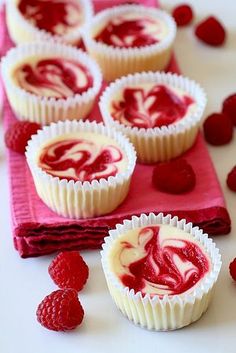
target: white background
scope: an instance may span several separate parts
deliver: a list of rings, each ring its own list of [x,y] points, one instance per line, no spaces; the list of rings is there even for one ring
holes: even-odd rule
[[[5,353],[36,353],[113,352],[141,352],[145,351],[167,353],[173,352],[178,353],[193,352],[236,353],[236,286],[229,277],[228,264],[236,255],[235,217],[236,205],[236,195],[227,189],[225,182],[227,173],[236,163],[236,135],[232,144],[222,147],[209,147],[226,199],[232,220],[232,231],[230,235],[214,237],[216,242],[221,251],[223,260],[223,266],[212,303],[208,311],[198,322],[178,331],[160,333],[148,331],[135,326],[121,315],[112,302],[107,290],[101,269],[99,252],[83,252],[90,269],[90,277],[87,285],[80,295],[80,298],[85,310],[85,318],[81,327],[70,333],[58,333],[46,330],[36,322],[35,313],[38,304],[42,298],[56,288],[47,274],[47,267],[53,256],[23,260],[13,248],[10,224],[9,202],[7,174],[3,143],[1,136],[0,157],[0,198],[1,202],[0,215],[0,352]],[[193,4],[196,14],[195,22],[211,14],[218,16],[225,24],[228,30],[227,44],[221,48],[207,47],[196,40],[193,34],[193,26],[178,31],[175,48],[177,57],[182,71],[185,75],[197,80],[206,89],[209,100],[206,114],[220,109],[222,100],[229,94],[236,92],[236,0],[193,0],[188,2]],[[162,0],[163,7],[168,9],[181,2],[172,0]]]

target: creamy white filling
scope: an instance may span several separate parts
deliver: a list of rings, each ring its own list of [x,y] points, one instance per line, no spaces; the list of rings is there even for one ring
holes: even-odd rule
[[[35,57],[31,56],[33,57],[28,57],[17,64],[12,70],[11,78],[15,85],[19,86],[26,91],[34,94],[39,96],[59,98],[66,97],[70,97],[75,95],[74,91],[63,82],[63,77],[59,69],[54,65],[47,64],[46,67],[48,71],[46,78],[50,83],[51,87],[37,86],[36,84],[30,83],[26,80],[26,73],[21,69],[25,65],[30,65],[33,71],[37,74],[39,74],[38,70],[37,65],[40,61],[49,59],[53,59],[57,60],[59,58],[50,56],[44,57]],[[89,81],[88,75],[82,68],[76,65],[76,63],[66,59],[59,59],[63,61],[63,69],[68,70],[72,72],[76,78],[76,82],[75,83],[78,88],[82,88],[87,86]]]
[[[131,275],[129,267],[132,264],[144,258],[148,254],[145,248],[146,245],[150,240],[152,236],[152,232],[147,230],[142,237],[139,237],[140,231],[144,228],[139,228],[130,230],[115,240],[108,256],[108,260],[110,271],[114,273],[118,280],[122,283],[121,278],[125,275]],[[212,266],[210,257],[207,253],[203,245],[190,234],[184,231],[168,225],[157,225],[160,227],[158,240],[160,247],[160,251],[164,252],[166,247],[170,246],[180,248],[185,248],[185,241],[195,244],[199,247],[207,260],[209,265],[209,268],[207,272],[204,276],[211,271]],[[145,286],[142,290],[143,293],[157,294],[158,295],[173,294],[168,285],[168,283],[174,283],[172,276],[166,276],[167,284],[154,283],[144,279]],[[180,275],[187,281],[191,275],[195,273],[197,269],[193,263],[187,259],[184,260],[180,258],[178,254],[173,254],[172,260],[178,270]],[[152,271],[156,276],[160,274],[160,270],[157,263],[154,261],[154,257],[150,255],[149,262],[152,266]],[[184,292],[186,293],[193,290],[201,282],[197,282],[188,290]]]
[[[130,122],[126,119],[124,115],[125,111],[121,109],[115,109],[114,106],[118,106],[119,103],[124,101],[124,91],[126,88],[137,89],[142,89],[144,93],[144,96],[147,95],[150,90],[158,84],[152,83],[146,82],[148,83],[140,83],[128,85],[124,88],[118,89],[114,95],[111,98],[108,105],[108,109],[113,117],[121,123],[128,126],[131,126]],[[143,94],[140,92],[136,92],[134,95],[137,102],[138,112],[143,114],[148,119],[152,121],[157,120],[161,113],[157,111],[150,115],[149,110],[155,100],[155,96],[150,96],[143,100]],[[171,91],[178,97],[181,99],[186,95],[191,97],[187,92],[179,88],[171,86],[165,83],[159,84],[166,87]],[[181,119],[187,118],[195,113],[197,109],[197,104],[195,100],[193,103],[188,106],[186,112]],[[139,123],[138,117],[136,119],[137,123]],[[176,122],[180,120],[179,118]],[[142,120],[139,121],[142,123]]]
[[[143,34],[148,35],[158,40],[158,41],[162,41],[168,35],[169,31],[167,24],[160,18],[152,17],[148,15],[140,13],[134,12],[128,12],[118,16],[114,17],[108,19],[105,25],[101,26],[100,29],[95,32],[94,35],[95,36],[104,28],[105,28],[110,20],[114,25],[118,25],[131,20],[141,20],[150,19],[150,21],[145,21],[145,27],[142,31]],[[115,34],[111,36],[113,41],[118,47],[125,43]],[[137,37],[138,33],[133,35],[126,35],[125,40],[126,45],[130,45],[133,41],[133,39]]]
[[[72,0],[68,1],[68,0],[64,1],[60,0],[52,0],[55,4],[55,11],[57,11],[57,3],[64,3],[66,10],[65,23],[63,23],[59,22],[58,24],[53,27],[55,34],[60,36],[69,34],[69,33],[74,31],[74,30],[82,25],[84,21],[84,17],[83,10],[80,5],[78,0]],[[35,20],[40,20],[42,19],[42,15],[39,10],[39,12],[38,13],[38,8],[29,4],[27,7],[27,13],[26,15],[27,19],[32,25],[37,26],[37,21]],[[20,0],[16,0],[17,6],[20,2]],[[76,9],[74,5],[78,6],[78,10],[76,6]],[[42,2],[45,0],[41,0]]]
[[[59,142],[66,142],[71,141],[75,139],[80,139],[84,142],[72,147],[68,150],[59,158],[58,162],[63,162],[69,160],[75,161],[80,160],[82,153],[81,151],[87,151],[91,154],[85,165],[89,165],[93,163],[103,150],[105,149],[109,150],[115,160],[122,154],[122,158],[118,161],[110,164],[108,163],[105,171],[97,172],[93,176],[94,178],[99,179],[108,174],[112,172],[114,165],[117,169],[117,173],[121,173],[125,171],[127,167],[128,161],[126,154],[121,149],[118,143],[113,139],[107,136],[99,134],[86,132],[80,132],[76,133],[63,135],[53,139],[49,142],[42,145],[37,154],[36,159],[36,163],[44,170],[61,178],[69,176],[73,178],[78,178],[77,171],[69,167],[65,170],[53,170],[53,167],[50,167],[46,164],[40,163],[40,157],[46,148],[48,156],[55,156],[55,150],[52,144]],[[84,171],[81,171],[79,180],[84,181]]]

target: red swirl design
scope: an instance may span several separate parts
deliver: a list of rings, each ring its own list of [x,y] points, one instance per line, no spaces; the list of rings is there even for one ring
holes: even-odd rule
[[[120,150],[116,147],[112,145],[108,145],[104,147],[96,145],[96,144],[89,140],[81,139],[71,139],[69,140],[59,141],[45,147],[42,152],[39,159],[38,165],[50,175],[64,179],[78,181],[90,181],[103,178],[107,179],[110,176],[115,176],[119,171],[116,163],[122,160],[123,156]]]
[[[184,117],[186,114],[190,105],[194,103],[194,99],[186,95],[182,97],[178,95],[172,90],[164,85],[155,85],[149,91],[142,88],[126,88],[123,93],[123,99],[120,101],[112,101],[112,117],[125,125],[134,126],[141,128],[151,128],[165,126],[172,124]]]
[[[71,0],[55,0],[51,1],[47,0],[20,0],[18,7],[23,16],[37,27],[47,31],[54,35],[62,35],[66,34],[70,30],[72,30],[81,23],[81,10],[79,5],[77,1]]]
[[[48,59],[41,60],[34,64],[28,63],[18,67],[14,75],[16,78],[20,87],[31,93],[43,96],[59,98],[65,98],[77,94],[81,94],[89,89],[93,84],[93,77],[87,68],[81,64],[75,61],[67,59],[50,58]]]
[[[124,48],[139,47],[155,44],[159,42],[158,36],[159,32],[159,25],[157,21],[149,17],[146,17],[134,19],[127,19],[120,16],[109,21],[103,29],[96,35],[95,40],[111,46]],[[156,28],[156,32],[149,32],[147,27],[153,24]]]
[[[138,235],[138,246],[143,247],[145,256],[138,260],[129,264],[127,269],[129,273],[121,276],[121,280],[123,284],[136,292],[141,291],[144,296],[146,293],[145,288],[148,286],[153,288],[155,293],[159,291],[164,294],[172,295],[184,293],[200,281],[209,270],[209,261],[196,243],[189,241],[185,239],[169,237],[161,242],[159,235],[160,226],[150,226],[142,229]],[[132,244],[128,242],[122,242],[123,250],[121,253],[134,248]],[[180,264],[182,264],[182,270]]]

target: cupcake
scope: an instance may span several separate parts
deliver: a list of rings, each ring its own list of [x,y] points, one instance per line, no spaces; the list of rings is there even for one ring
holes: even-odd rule
[[[49,41],[47,42],[39,42],[24,44],[10,50],[2,60],[2,75],[9,102],[17,117],[21,120],[27,120],[37,122],[41,124],[46,124],[60,120],[73,119],[80,119],[86,117],[91,110],[97,95],[101,87],[102,78],[100,70],[96,63],[83,52],[78,49],[65,45]]]
[[[153,163],[161,161],[165,161],[181,155],[193,145],[196,139],[206,103],[206,97],[204,91],[197,83],[179,75],[175,74],[160,72],[144,72],[131,75],[118,79],[107,87],[102,96],[99,103],[102,116],[105,124],[123,132],[131,141],[134,144],[139,162],[144,163]]]
[[[117,306],[128,319],[141,326],[153,330],[171,330],[180,328],[198,320],[207,309],[221,268],[221,257],[218,250],[212,240],[197,227],[193,227],[192,224],[169,215],[164,217],[162,213],[157,215],[152,214],[147,215],[143,214],[139,217],[134,217],[130,220],[125,220],[123,224],[117,225],[115,230],[111,230],[103,245],[102,256],[102,265],[110,293]]]
[[[47,206],[60,215],[72,218],[84,218],[100,216],[111,212],[123,202],[128,193],[131,178],[135,165],[136,157],[134,149],[127,139],[120,133],[108,129],[101,123],[85,121],[67,121],[63,122],[53,123],[49,126],[45,127],[32,137],[27,147],[26,158],[32,174],[38,195]]]
[[[101,11],[85,27],[83,31],[83,38],[87,49],[90,54],[99,64],[102,70],[105,80],[111,81],[121,76],[131,73],[151,70],[155,71],[164,69],[168,64],[170,59],[172,48],[176,33],[176,26],[174,21],[170,15],[158,9],[145,7],[140,5],[121,5]]]
[[[36,40],[46,40],[52,38],[59,41],[76,46],[80,45],[81,39],[81,31],[86,23],[91,20],[93,13],[92,5],[90,0],[49,0],[8,0],[6,8],[6,18],[8,30],[11,38],[16,44],[35,41]]]

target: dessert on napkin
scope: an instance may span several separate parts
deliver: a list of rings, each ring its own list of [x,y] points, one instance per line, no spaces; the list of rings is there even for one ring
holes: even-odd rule
[[[207,309],[221,268],[221,257],[215,245],[205,232],[211,235],[226,234],[230,231],[230,220],[214,168],[199,130],[206,102],[205,92],[198,84],[180,75],[171,51],[176,31],[174,20],[162,11],[138,5],[123,5],[102,11],[89,23],[92,12],[90,1],[78,0],[54,2],[60,8],[52,22],[45,21],[53,2],[36,0],[33,6],[28,0],[15,0],[7,4],[7,22],[9,32],[15,43],[28,42],[38,38],[40,42],[22,44],[11,50],[2,61],[2,77],[6,92],[4,96],[4,123],[7,130],[6,139],[10,185],[14,245],[21,257],[38,256],[61,250],[102,248],[102,264],[109,291],[117,306],[128,319],[145,328],[155,330],[171,330],[181,328],[199,319]],[[89,271],[78,252],[67,251],[59,254],[50,265],[49,273],[60,289],[45,297],[38,307],[36,315],[39,322],[48,329],[59,331],[71,330],[81,324],[85,313],[78,298],[78,292],[86,282]],[[99,64],[107,82],[126,74],[106,88],[98,103],[102,79],[99,67],[89,56],[76,48],[68,47],[65,43],[79,46],[82,37],[88,52]],[[95,2],[99,9],[110,2],[105,0]],[[5,44],[2,53],[12,44],[5,34]],[[170,72],[148,72],[162,69]],[[19,30],[15,28],[14,22],[19,22]],[[53,121],[51,125],[40,128],[39,124],[46,125]],[[31,121],[16,122],[16,118]],[[82,121],[90,113],[89,120]]]
[[[102,77],[99,66],[85,53],[78,49],[49,40],[30,43],[25,43],[9,50],[6,55],[2,60],[1,68],[3,81],[9,102],[19,120],[24,120],[33,121],[42,124],[48,124],[60,120],[85,118],[90,112],[101,87],[102,81]]]
[[[64,249],[92,249],[100,247],[109,229],[119,222],[126,218],[143,213],[157,212],[171,213],[199,225],[211,235],[226,234],[230,231],[230,219],[226,209],[224,199],[214,169],[201,135],[198,135],[195,145],[184,154],[184,158],[191,163],[196,175],[196,186],[192,191],[186,194],[176,195],[167,194],[159,191],[152,185],[152,176],[154,165],[137,164],[134,171],[128,195],[124,202],[114,211],[104,216],[82,219],[76,219],[59,216],[48,208],[40,199],[36,191],[31,174],[27,165],[25,157],[9,150],[8,154],[9,174],[10,181],[14,244],[22,257],[37,256]],[[16,119],[5,97],[4,121],[6,129]],[[101,122],[101,117],[96,103],[90,116],[91,118]],[[168,68],[171,72],[180,72],[173,58]],[[4,48],[8,48],[12,44],[6,36]]]
[[[6,18],[9,34],[14,43],[18,44],[22,43],[31,42],[37,40],[46,40],[51,39],[73,45],[78,46],[81,42],[81,32],[86,22],[92,18],[93,10],[91,0],[65,0],[54,2],[47,0],[42,1],[38,0],[33,1],[29,0],[12,0],[6,2]]]
[[[201,135],[199,135],[195,144],[185,155],[185,159],[191,162],[195,172],[197,180],[195,189],[190,193],[177,196],[159,192],[153,187],[151,180],[154,166],[138,164],[135,169],[128,196],[122,205],[110,214],[106,216],[80,220],[75,220],[59,216],[53,212],[41,201],[36,192],[33,181],[24,156],[8,150],[8,156],[11,198],[13,236],[15,246],[22,257],[37,256],[64,249],[92,249],[100,247],[109,229],[125,218],[145,212],[164,212],[179,216],[200,226],[211,235],[226,234],[230,231],[230,219],[225,204],[224,198],[211,160]],[[5,101],[4,121],[6,127],[16,120],[9,105]],[[96,106],[92,114],[98,116],[98,110]]]
[[[83,37],[86,48],[88,52],[98,63],[102,70],[103,76],[106,81],[111,81],[119,77],[135,72],[163,70],[167,66],[170,59],[176,34],[176,27],[175,22],[169,14],[161,10],[140,5],[128,4],[125,5],[113,6],[97,13],[91,21],[86,24]]]
[[[195,82],[185,77],[176,74],[161,72],[139,72],[132,75],[125,76],[112,82],[106,89],[101,96],[99,103],[103,119],[107,125],[120,131],[130,139],[136,149],[138,161],[142,163],[154,163],[172,159],[181,155],[193,145],[196,140],[206,103],[206,97],[202,88]]]
[[[100,216],[111,213],[114,210],[122,203],[127,196],[136,161],[136,153],[132,144],[121,134],[115,130],[110,130],[100,123],[85,121],[68,121],[62,122],[45,127],[37,132],[29,142],[27,147],[26,158],[32,174],[37,192],[43,202],[51,209],[59,215],[76,219],[89,218]]]

